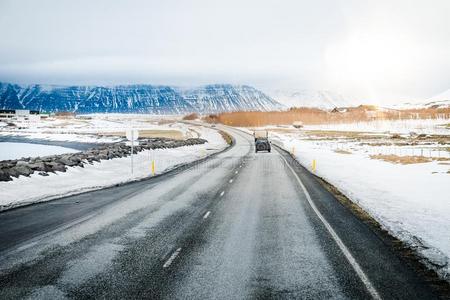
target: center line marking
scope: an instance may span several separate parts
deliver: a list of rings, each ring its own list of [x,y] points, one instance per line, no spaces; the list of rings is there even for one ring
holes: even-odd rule
[[[231,179],[230,178],[229,183],[232,183],[233,181],[233,179]]]
[[[181,248],[178,248],[170,257],[165,263],[163,266],[163,268],[166,268],[170,266],[174,260],[179,254],[181,250]]]
[[[204,215],[203,219],[209,218],[207,217],[210,215],[210,211],[209,211]]]
[[[220,198],[221,197],[224,195],[224,191],[223,190],[220,194]]]

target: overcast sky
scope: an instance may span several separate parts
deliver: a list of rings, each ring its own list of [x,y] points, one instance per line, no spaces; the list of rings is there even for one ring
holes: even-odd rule
[[[281,88],[286,89],[324,89],[383,103],[427,98],[450,88],[450,0],[314,0],[273,1],[259,0],[177,0],[138,1],[128,0],[82,1],[46,0],[32,1],[0,0],[0,81],[24,83],[73,84],[114,84],[137,83],[170,84],[184,86],[212,83],[250,84],[264,90]]]

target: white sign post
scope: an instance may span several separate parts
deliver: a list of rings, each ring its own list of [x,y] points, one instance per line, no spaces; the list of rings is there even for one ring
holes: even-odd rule
[[[139,136],[139,131],[135,129],[129,129],[126,131],[126,135],[127,139],[131,142],[131,172],[133,175],[133,160],[134,144],[137,140]]]

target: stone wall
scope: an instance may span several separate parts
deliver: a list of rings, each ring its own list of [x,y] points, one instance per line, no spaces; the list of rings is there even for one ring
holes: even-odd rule
[[[11,181],[13,177],[28,176],[36,172],[40,175],[47,176],[49,172],[65,172],[67,168],[77,166],[84,167],[84,164],[128,156],[131,152],[131,146],[121,143],[106,144],[84,151],[75,153],[56,155],[41,157],[24,158],[16,160],[10,160],[0,161],[0,181]],[[155,149],[174,148],[183,146],[203,144],[208,141],[203,139],[195,138],[184,140],[177,140],[165,138],[153,138],[149,139],[139,139],[139,145],[134,146],[134,154],[143,150]]]

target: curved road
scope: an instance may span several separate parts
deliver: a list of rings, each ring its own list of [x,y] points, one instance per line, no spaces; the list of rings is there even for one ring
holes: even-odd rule
[[[127,298],[172,299],[289,299],[432,299],[437,298],[426,283],[364,224],[344,207],[306,171],[281,150],[255,154],[251,137],[234,129],[227,129],[236,139],[235,147],[206,160],[152,179],[74,196],[0,213],[0,299],[21,298],[47,299],[86,298],[121,299]]]

